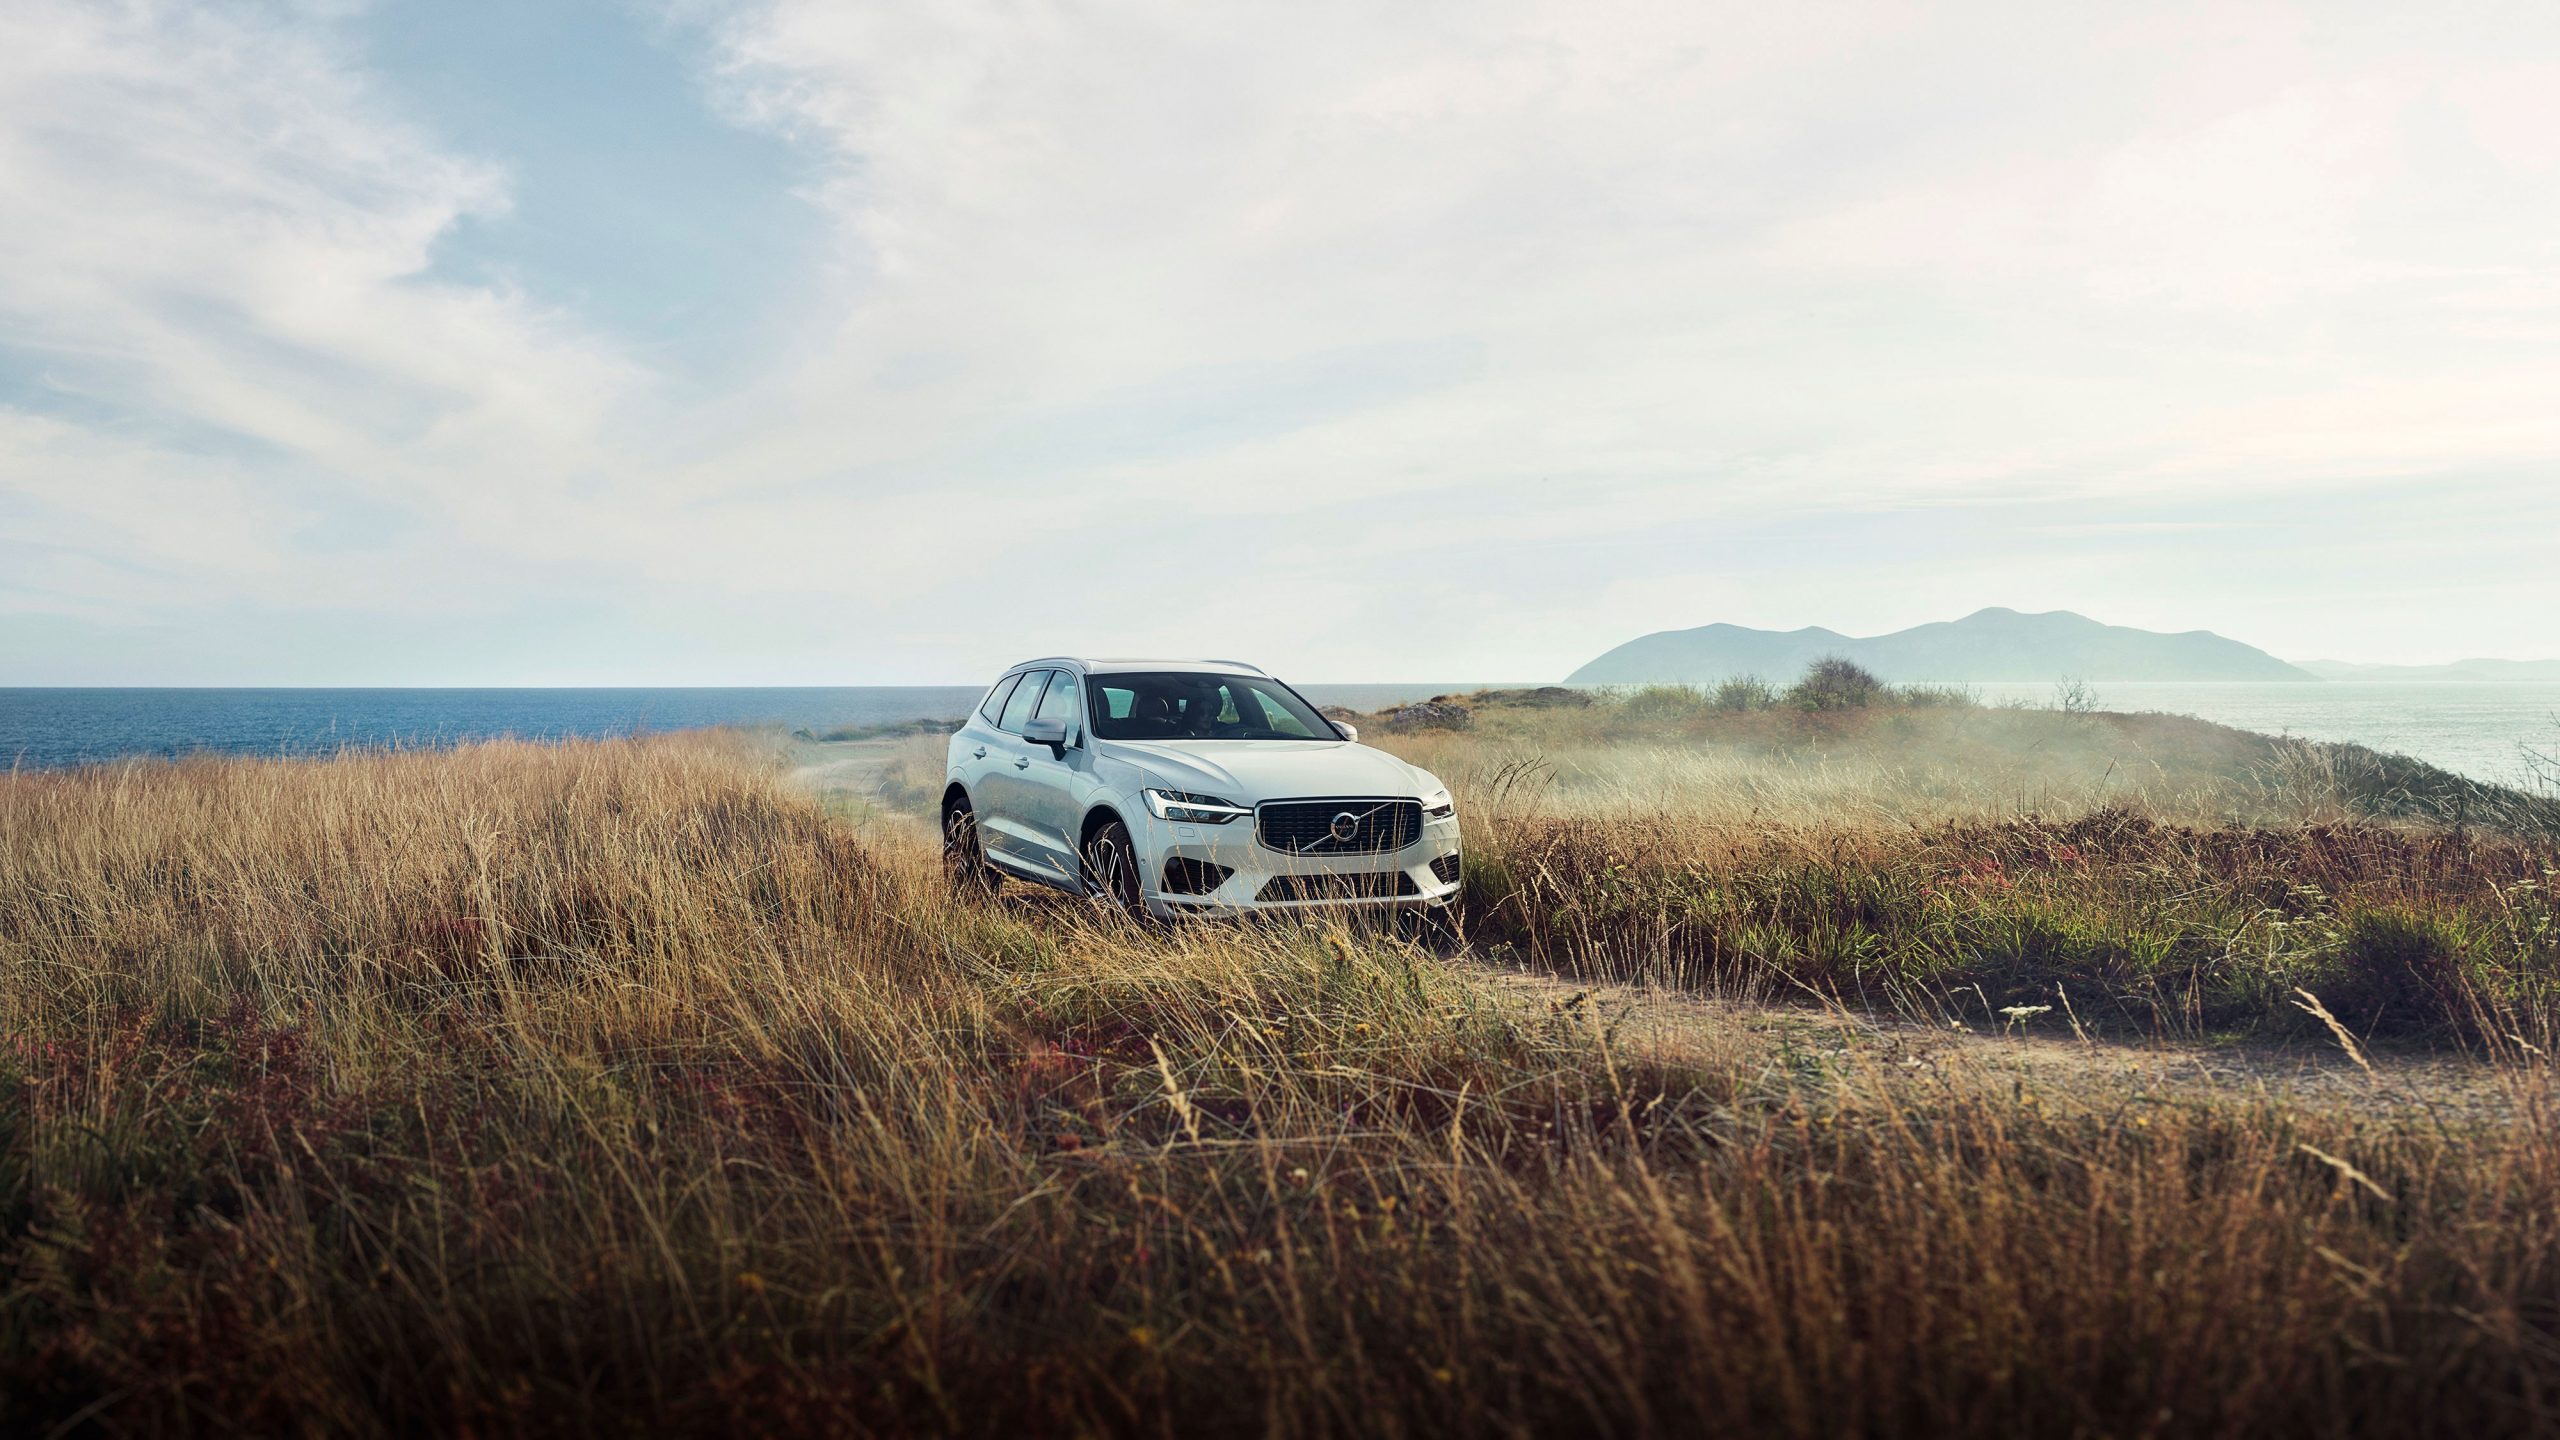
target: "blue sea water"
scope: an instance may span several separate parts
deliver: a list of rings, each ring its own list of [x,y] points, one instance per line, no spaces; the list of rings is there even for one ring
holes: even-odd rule
[[[0,768],[59,768],[135,756],[174,757],[200,752],[306,756],[365,746],[433,746],[506,736],[531,739],[590,738],[719,726],[825,730],[961,717],[984,691],[980,686],[901,687],[356,689],[0,688]],[[1368,710],[1478,684],[1303,686],[1312,701]]]
[[[824,730],[960,717],[979,696],[979,687],[892,687],[468,689],[0,689],[0,767],[56,768],[135,756],[173,757],[201,751],[273,755],[326,754],[351,746],[441,745],[501,736],[528,738],[598,737],[723,725]],[[2189,714],[2266,733],[2362,744],[2415,757],[2481,779],[2511,784],[2530,778],[2527,750],[2560,755],[2560,682],[2098,683],[2095,697],[2101,708]],[[1483,688],[1480,682],[1304,686],[1309,699],[1366,711],[1446,692]],[[2051,704],[2052,686],[1984,684],[1968,687],[1985,703]]]

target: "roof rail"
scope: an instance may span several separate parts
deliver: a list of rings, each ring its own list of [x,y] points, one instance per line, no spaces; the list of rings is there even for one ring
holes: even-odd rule
[[[1189,658],[1115,658],[1059,655],[1034,658],[1015,663],[1007,670],[1046,665],[1070,665],[1085,667],[1150,663],[1172,666],[1191,664],[1204,665],[1223,665],[1268,678],[1271,672],[1248,662],[1202,657]]]

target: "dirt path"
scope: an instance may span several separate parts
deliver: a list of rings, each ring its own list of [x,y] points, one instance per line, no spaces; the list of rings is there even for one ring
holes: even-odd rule
[[[788,781],[869,829],[885,829],[930,839],[935,832],[932,819],[890,802],[883,794],[883,782],[904,748],[915,742],[906,738],[847,741],[797,741],[790,746]]]
[[[2334,1044],[2230,1043],[2079,1038],[2058,1011],[2037,1017],[2031,1029],[1937,1028],[1912,1020],[1803,1006],[1767,1005],[1492,966],[1462,953],[1460,957],[1530,1003],[1589,1016],[1627,1045],[1664,1054],[1731,1052],[1737,1041],[1764,1047],[1772,1057],[1872,1065],[1922,1078],[1986,1084],[2017,1094],[2063,1091],[2084,1102],[2108,1101],[2129,1108],[2161,1104],[2259,1104],[2349,1112],[2385,1120],[2463,1127],[2514,1123],[2538,1115],[2527,1094],[2549,1090],[2544,1081],[2457,1053],[2397,1051],[2367,1054],[2368,1070]]]
[[[835,742],[800,742],[793,745],[790,781],[827,799],[856,798],[877,801],[881,779],[902,741],[884,739]]]

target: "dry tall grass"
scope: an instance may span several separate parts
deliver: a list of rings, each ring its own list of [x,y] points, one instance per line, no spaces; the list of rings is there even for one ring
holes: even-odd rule
[[[1357,934],[1203,926],[1170,934],[1084,924],[1070,908],[954,906],[921,845],[853,838],[742,751],[685,739],[288,762],[206,762],[9,778],[0,802],[0,1429],[927,1432],[1102,1431],[1987,1433],[2528,1432],[2560,1421],[2560,1136],[2540,1062],[2519,1053],[2501,1070],[2513,1118],[2428,1121],[2057,1089],[1712,1031],[1669,1043],[1616,1030],[1604,1004],[1525,999],[1463,966]]]
[[[2115,1029],[2325,1033],[2295,1002],[2303,987],[2326,995],[2359,1031],[2492,1043],[2549,1041],[2560,1014],[2560,832],[2546,803],[2368,752],[2280,741],[2187,719],[1935,706],[1833,713],[1723,711],[1688,691],[1574,708],[1480,707],[1468,733],[1387,734],[1380,741],[1450,781],[1472,822],[1463,911],[1477,946],[1553,969],[1760,995],[1822,996],[1924,1017],[1996,1022],[2003,1008],[2076,996],[2088,1016]]]

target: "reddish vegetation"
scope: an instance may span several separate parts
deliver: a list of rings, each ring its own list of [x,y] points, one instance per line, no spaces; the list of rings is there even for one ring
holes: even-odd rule
[[[1989,1433],[2551,1428],[2560,1387],[2560,1149],[2547,1070],[2520,1051],[2494,1073],[2511,1120],[2282,1110],[2156,1095],[2041,1093],[2017,1078],[1717,1031],[1654,1047],[1594,1002],[1523,999],[1459,964],[1358,933],[1088,925],[1067,908],[953,904],[921,849],[857,841],[736,751],[676,741],[12,778],[0,800],[0,1430],[871,1433],[1068,1431]],[[2540,904],[2505,843],[2373,831],[2182,831],[2101,815],[2068,823],[1712,839],[1564,822],[1472,835],[1478,924],[1575,963],[1612,963],[1638,946],[1848,978],[2023,939],[2077,964],[2148,936],[2267,942],[2265,908],[2306,927],[2301,966],[2461,940],[2465,978]]]
[[[2181,828],[2112,808],[2062,821],[2023,818],[1898,831],[1764,827],[1733,834],[1665,815],[1656,822],[1556,818],[1519,820],[1472,855],[1467,903],[1470,938],[1584,972],[1784,993],[1801,989],[1986,1020],[1995,1006],[2072,994],[2094,1015],[2136,1026],[2322,1032],[2295,1001],[2297,988],[2318,991],[2361,1029],[2409,1035],[2545,1035],[2559,1016],[2560,937],[2549,884],[2560,850],[2513,838],[2355,823],[2294,827]]]

